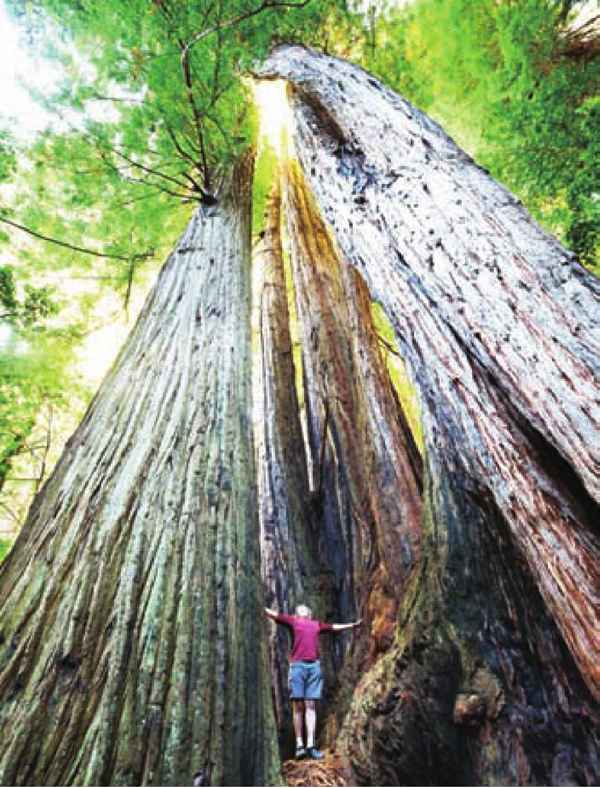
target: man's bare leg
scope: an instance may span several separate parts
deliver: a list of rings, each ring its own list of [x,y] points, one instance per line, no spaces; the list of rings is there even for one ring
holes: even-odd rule
[[[304,701],[300,700],[292,700],[293,712],[293,722],[296,739],[296,748],[304,748],[303,737],[304,707]]]
[[[304,700],[305,710],[305,716],[307,736],[307,748],[314,747],[315,743],[316,715],[316,702],[313,700]]]

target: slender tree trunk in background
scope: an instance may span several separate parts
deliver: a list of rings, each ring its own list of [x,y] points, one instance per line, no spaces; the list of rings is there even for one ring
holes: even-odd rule
[[[364,627],[351,635],[353,646],[340,681],[341,689],[336,698],[335,715],[340,719],[357,679],[392,642],[398,603],[419,555],[421,508],[421,462],[408,425],[397,403],[372,322],[369,294],[359,274],[342,264],[305,186],[301,171],[292,165],[288,172],[285,200],[297,310],[302,333],[303,363],[309,442],[313,473],[313,495],[319,515],[319,553],[323,575],[330,571],[335,608],[329,613],[338,620],[349,621],[363,615]],[[339,669],[343,661],[342,636],[330,636],[335,651],[334,666]],[[336,731],[331,719],[330,735]]]
[[[296,390],[289,315],[280,231],[281,199],[278,178],[267,203],[265,230],[255,260],[262,269],[263,286],[260,299],[261,356],[260,361],[261,414],[258,439],[262,577],[266,604],[281,612],[292,613],[296,605],[302,603],[310,605],[317,615],[324,612],[319,592],[312,507],[310,501],[305,451]],[[282,752],[287,753],[294,744],[291,709],[288,687],[288,663],[290,636],[285,627],[269,624],[268,650],[273,682],[273,699]]]
[[[372,297],[380,302],[394,325],[403,355],[420,392],[426,440],[426,477],[421,562],[402,600],[395,643],[361,681],[342,738],[359,778],[370,783],[594,783],[600,779],[598,730],[600,687],[600,630],[598,595],[600,584],[600,506],[599,284],[556,240],[542,231],[512,195],[490,178],[428,118],[356,66],[297,47],[283,46],[274,51],[259,75],[291,82],[295,149],[309,189],[344,257],[364,275]]]
[[[252,160],[240,160],[210,217],[199,210],[163,268],[133,332],[49,480],[36,499],[21,534],[0,575],[0,774],[3,784],[71,784],[191,784],[194,773],[201,772],[210,784],[262,784],[280,780],[262,621],[256,490],[251,420],[250,353],[250,216]]]

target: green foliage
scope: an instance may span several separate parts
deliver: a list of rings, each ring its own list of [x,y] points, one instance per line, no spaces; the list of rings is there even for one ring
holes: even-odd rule
[[[583,101],[576,111],[576,119],[578,135],[577,143],[579,148],[579,167],[565,187],[566,199],[568,210],[566,221],[566,237],[569,244],[578,255],[584,264],[594,267],[600,275],[598,261],[600,257],[600,179],[598,163],[600,159],[600,96],[594,96]]]
[[[7,345],[0,352],[0,490],[8,475],[14,458],[30,450],[29,439],[41,410],[45,405],[64,406],[71,395],[81,389],[80,384],[67,372],[73,360],[74,346],[72,335],[67,331],[50,331],[40,332],[39,328],[32,331],[13,335]]]
[[[11,314],[15,313],[18,309],[18,304],[13,272],[9,266],[2,266],[0,269],[0,300],[3,310]]]
[[[46,236],[99,253],[95,256],[29,238],[0,224],[0,244],[6,252],[10,235],[11,265],[0,266],[0,307],[12,337],[0,352],[0,488],[16,459],[29,450],[32,431],[43,407],[67,408],[76,384],[69,372],[80,332],[72,323],[65,294],[59,316],[57,298],[45,281],[59,272],[95,282],[80,299],[80,314],[88,314],[105,289],[116,290],[127,304],[132,288],[157,269],[198,204],[218,193],[222,175],[240,152],[256,142],[257,124],[242,76],[279,40],[299,41],[358,60],[434,117],[482,164],[520,196],[533,213],[577,252],[583,262],[597,270],[600,239],[600,59],[573,57],[564,31],[574,0],[419,0],[399,10],[389,1],[383,13],[359,19],[346,12],[344,0],[312,0],[302,7],[261,5],[261,0],[89,0],[9,0],[10,8],[29,33],[31,45],[62,66],[63,79],[52,94],[36,97],[56,118],[55,125],[20,150],[8,130],[0,130],[0,181],[12,182],[0,210],[2,214]],[[255,166],[253,230],[260,232],[275,160],[272,151],[263,149]],[[408,379],[388,353],[390,372],[420,442],[420,414]],[[380,319],[378,327],[390,344],[394,338]],[[62,329],[47,327],[58,315]]]
[[[59,308],[49,287],[35,287],[28,284],[24,284],[24,295],[19,299],[13,268],[9,266],[0,266],[0,321],[5,321],[13,325],[30,328],[42,322],[58,312]]]
[[[42,404],[63,400],[64,370],[66,359],[66,345],[71,346],[69,334],[62,331],[48,330],[45,325],[47,319],[57,314],[59,309],[49,287],[35,287],[29,284],[18,288],[13,267],[0,265],[0,323],[9,328],[5,345],[0,352],[0,491],[3,486],[11,467],[13,459],[27,449],[27,440],[35,425],[37,415]]]
[[[495,177],[517,193],[536,217],[576,251],[583,262],[599,271],[600,206],[599,131],[600,58],[588,58],[570,53],[565,24],[572,4],[547,0],[516,0],[498,3],[494,0],[418,0],[405,10],[380,20],[377,34],[380,44],[375,50],[365,49],[367,65],[441,123]]]
[[[0,129],[0,183],[9,179],[16,169],[16,153],[14,141],[9,131]]]
[[[183,229],[195,204],[218,192],[222,174],[240,152],[255,141],[247,89],[241,77],[277,40],[297,40],[318,45],[328,43],[330,25],[344,14],[344,0],[311,0],[307,3],[262,3],[258,0],[203,0],[195,4],[185,0],[86,0],[85,4],[62,0],[9,0],[9,8],[27,31],[33,46],[61,66],[64,77],[53,94],[35,96],[56,118],[56,124],[38,138],[22,157],[15,180],[16,198],[3,210],[10,218],[46,236],[99,252],[107,257],[89,256],[51,244],[28,243],[18,254],[29,271],[61,270],[68,266],[98,278],[99,286],[115,288],[126,300],[143,271],[154,272]]]
[[[82,388],[69,372],[76,345],[80,338],[80,333],[75,326],[51,327],[47,322],[58,314],[59,306],[50,287],[36,287],[18,282],[13,266],[0,266],[0,323],[3,327],[2,344],[0,348],[0,494],[3,489],[17,457],[30,453],[34,461],[36,447],[31,438],[43,409],[50,407],[67,407],[68,396]],[[0,509],[13,511],[4,500],[0,497]]]
[[[76,390],[70,368],[80,333],[68,327],[75,317],[86,320],[109,289],[118,292],[127,306],[133,288],[143,283],[170,251],[198,203],[218,195],[221,178],[236,156],[256,141],[256,125],[243,75],[278,39],[300,40],[310,44],[327,44],[336,20],[344,16],[344,0],[312,0],[304,5],[263,3],[259,0],[87,0],[8,0],[9,9],[27,32],[29,44],[62,69],[62,79],[53,92],[34,96],[55,118],[53,125],[17,153],[9,136],[0,137],[0,176],[13,181],[0,209],[3,216],[60,244],[36,239],[0,223],[0,240],[14,265],[0,270],[0,296],[13,334],[0,354],[0,489],[8,476],[2,508],[17,483],[13,477],[37,475],[20,471],[40,432],[40,415],[50,408],[67,410]],[[43,319],[54,316],[53,299],[45,283],[66,277],[70,286],[61,295],[60,331],[42,328]],[[258,162],[255,196],[256,229],[261,223],[270,162],[268,154]],[[23,505],[12,508],[12,524],[22,518]],[[91,284],[85,291],[77,290],[78,280]],[[83,253],[64,244],[97,253]]]

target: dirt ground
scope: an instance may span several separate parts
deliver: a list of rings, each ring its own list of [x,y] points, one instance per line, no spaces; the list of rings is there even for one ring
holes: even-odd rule
[[[348,766],[339,755],[324,750],[325,759],[319,761],[307,759],[285,761],[283,765],[283,774],[288,786],[324,786],[355,786],[351,772]]]

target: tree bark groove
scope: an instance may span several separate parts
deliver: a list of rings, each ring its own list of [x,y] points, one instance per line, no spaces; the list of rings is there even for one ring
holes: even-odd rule
[[[600,780],[600,473],[600,284],[428,118],[355,65],[288,44],[275,50],[259,74],[289,80],[294,161],[285,163],[283,205],[289,235],[297,310],[301,323],[308,434],[305,456],[295,389],[280,233],[280,196],[275,186],[258,261],[268,269],[261,304],[260,521],[251,419],[250,254],[251,156],[238,161],[216,205],[199,209],[159,276],[138,323],[47,484],[37,497],[17,544],[0,569],[0,780],[6,784],[190,784],[263,784],[280,780],[275,724],[285,725],[285,636],[261,629],[263,599],[287,610],[302,598],[324,616],[367,619],[350,656],[333,646],[335,667],[344,666],[329,729],[363,784],[594,784]],[[424,470],[390,383],[371,318],[371,298],[379,301],[394,326],[403,358],[419,391],[425,436]]]

